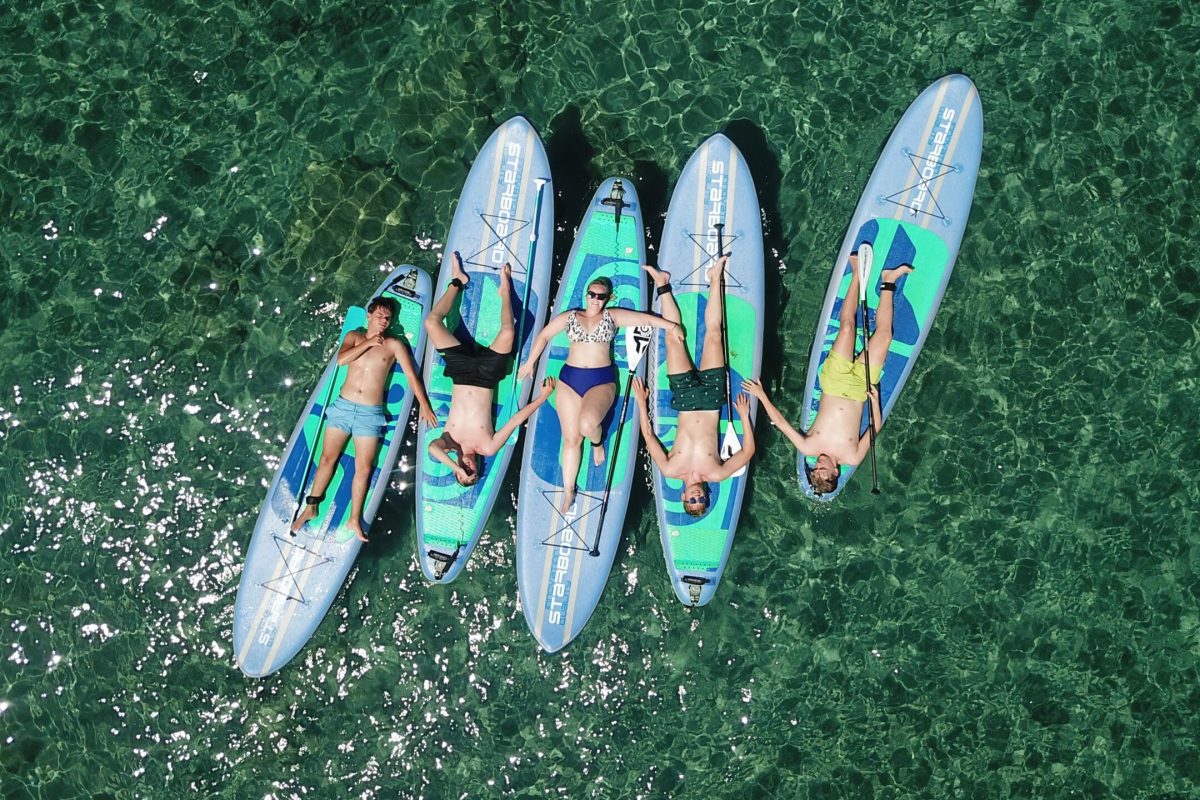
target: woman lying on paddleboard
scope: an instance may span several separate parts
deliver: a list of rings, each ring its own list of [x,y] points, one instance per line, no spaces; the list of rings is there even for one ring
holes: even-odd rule
[[[606,307],[614,292],[611,280],[601,277],[590,282],[587,288],[585,307],[560,313],[551,319],[534,341],[528,360],[519,368],[518,377],[522,381],[531,377],[540,356],[553,337],[565,331],[570,343],[566,362],[558,375],[557,408],[563,438],[562,463],[564,498],[561,510],[565,513],[574,502],[583,438],[592,443],[594,463],[601,464],[604,459],[602,422],[615,401],[617,374],[612,358],[612,342],[619,328],[647,325],[664,329],[678,341],[686,341],[681,325],[653,314],[625,309]]]

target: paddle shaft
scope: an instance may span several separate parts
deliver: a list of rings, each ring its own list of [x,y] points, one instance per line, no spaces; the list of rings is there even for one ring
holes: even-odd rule
[[[614,442],[613,452],[608,454],[609,465],[596,535],[589,552],[594,557],[599,555],[599,541],[602,534],[604,521],[607,511],[607,506],[617,463],[617,456],[620,451],[622,433],[625,425],[632,383],[636,371],[640,365],[642,356],[649,347],[648,341],[639,352],[635,351],[629,361],[627,383],[623,394],[620,418]]]
[[[722,320],[721,330],[722,338],[722,345],[725,363],[725,398],[727,409],[728,423],[732,428],[734,415],[731,394],[731,368],[729,356],[728,335],[726,315],[726,291],[725,270],[722,269],[720,281]],[[724,223],[715,223],[717,234],[718,250],[717,259],[723,258],[724,251],[723,242],[723,235]]]
[[[876,455],[875,449],[876,435],[876,426],[874,416],[874,409],[871,399],[870,391],[871,387],[871,374],[870,365],[868,307],[865,290],[865,276],[859,275],[860,287],[863,336],[863,353],[866,376],[868,419],[868,427],[870,439],[870,449],[872,473],[872,494],[879,494]]]
[[[300,483],[296,506],[291,521],[294,523],[304,505],[305,492],[315,459],[317,448],[321,443],[321,437],[325,423],[329,406],[340,366],[336,363],[337,353],[335,353],[335,366],[329,380],[329,386],[322,407],[322,411],[306,465],[304,474]],[[339,340],[339,351],[345,339],[346,332],[344,329]]]
[[[544,188],[548,180],[539,178],[535,180],[537,189],[532,230],[526,262],[525,282],[523,290],[519,321],[514,342],[514,351],[517,355],[516,362],[513,367],[513,384],[510,400],[516,395],[521,382],[517,375],[517,366],[520,361],[524,331],[524,325],[534,262],[538,243],[538,233]]]

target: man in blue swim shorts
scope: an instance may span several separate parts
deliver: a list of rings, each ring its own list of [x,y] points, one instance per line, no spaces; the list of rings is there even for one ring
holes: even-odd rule
[[[351,506],[346,525],[360,540],[367,541],[361,523],[361,515],[372,470],[385,423],[383,402],[386,384],[393,365],[399,364],[413,390],[420,409],[420,418],[435,426],[437,421],[408,347],[402,340],[386,333],[398,309],[395,300],[378,296],[368,305],[367,329],[347,333],[338,355],[338,364],[348,368],[340,395],[329,407],[319,463],[303,510],[292,525],[293,534],[316,515],[332,476],[349,439],[353,436],[355,447],[355,464],[351,489]]]

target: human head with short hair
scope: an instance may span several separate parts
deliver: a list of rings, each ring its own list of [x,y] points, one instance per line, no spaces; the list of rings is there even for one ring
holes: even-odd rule
[[[707,482],[701,481],[693,483],[685,483],[681,495],[681,501],[685,511],[688,515],[697,518],[702,517],[708,512],[710,500],[710,492]]]

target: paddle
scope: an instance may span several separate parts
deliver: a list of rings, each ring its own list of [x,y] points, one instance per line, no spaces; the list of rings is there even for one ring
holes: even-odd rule
[[[858,257],[859,263],[858,277],[859,291],[859,300],[862,316],[864,364],[866,368],[866,377],[868,420],[872,474],[872,494],[879,494],[875,447],[876,437],[876,426],[873,407],[870,397],[871,382],[870,369],[867,292],[866,287],[873,263],[873,247],[867,242],[862,242],[859,247]]]
[[[723,269],[721,276],[722,326],[721,330],[726,369],[725,392],[725,402],[727,410],[728,420],[720,450],[722,461],[726,461],[741,450],[741,443],[733,425],[734,411],[731,394],[731,380],[732,368],[729,362],[729,354],[728,337],[725,302],[726,289],[725,274]],[[724,256],[723,237],[724,223],[716,223],[714,227],[717,231],[718,247],[718,259]],[[745,473],[747,467],[743,466],[730,476],[737,477]]]
[[[296,507],[290,521],[294,523],[304,504],[305,491],[315,458],[317,448],[321,443],[321,439],[330,401],[337,382],[337,377],[340,365],[334,368],[329,380],[329,385],[322,406],[322,410],[302,480],[299,485]],[[365,310],[353,305],[347,312],[344,318],[338,342],[338,351],[348,333],[360,327]],[[294,537],[297,533],[289,529],[289,533]],[[337,352],[334,353],[334,362],[336,366]]]
[[[545,178],[535,178],[536,196],[533,222],[526,262],[526,273],[519,319],[514,344],[514,351],[517,357],[513,366],[513,382],[510,401],[515,397],[521,382],[517,375],[523,339],[525,318],[533,267],[538,241],[538,233],[545,184],[550,180]],[[514,431],[513,437],[510,437],[509,442],[514,442],[517,431]]]
[[[628,362],[628,373],[626,386],[623,395],[620,419],[617,430],[613,452],[608,454],[609,466],[601,507],[601,511],[595,539],[589,555],[599,556],[598,544],[603,531],[603,525],[620,448],[622,432],[625,424],[633,378],[650,344],[653,329],[650,325],[626,329],[626,350]]]

